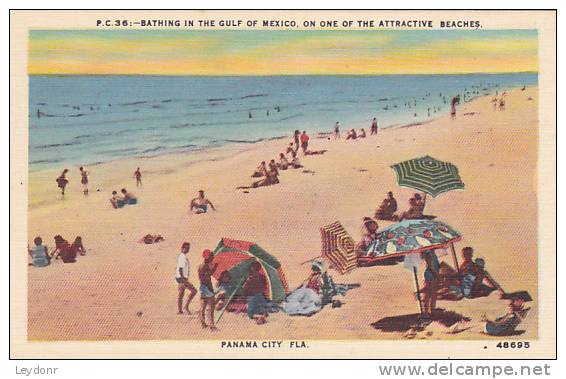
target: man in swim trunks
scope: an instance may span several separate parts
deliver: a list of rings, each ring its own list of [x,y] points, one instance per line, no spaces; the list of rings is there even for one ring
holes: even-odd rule
[[[217,267],[217,264],[213,265],[212,263],[214,256],[210,250],[207,249],[202,252],[204,262],[199,266],[198,270],[199,282],[200,280],[201,304],[200,316],[201,326],[204,328],[210,327],[211,330],[217,330],[214,324],[215,295],[212,283],[212,276]],[[206,324],[206,312],[207,308],[209,309],[210,325]]]
[[[204,192],[203,190],[199,190],[199,196],[191,200],[190,207],[190,211],[194,213],[195,214],[199,214],[206,213],[208,209],[208,206],[210,206],[212,210],[216,210],[213,204],[205,197]]]

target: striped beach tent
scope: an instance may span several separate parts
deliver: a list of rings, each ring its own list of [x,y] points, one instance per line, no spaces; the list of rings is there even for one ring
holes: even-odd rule
[[[429,156],[417,158],[398,163],[391,166],[397,174],[397,181],[400,186],[413,188],[431,195],[435,197],[441,193],[457,189],[464,189],[464,184],[460,177],[456,166],[448,162],[441,161]]]
[[[355,251],[355,243],[351,236],[347,232],[341,224],[341,223],[337,221],[320,229],[321,233],[321,255],[333,263],[332,265],[339,273],[344,274],[354,269],[357,265],[357,259]]]

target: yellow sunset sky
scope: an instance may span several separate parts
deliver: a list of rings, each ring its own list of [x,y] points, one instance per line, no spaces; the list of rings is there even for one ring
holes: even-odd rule
[[[502,30],[446,31],[442,30],[380,31],[259,31],[225,30],[192,31],[140,30],[32,30],[29,36],[28,74],[33,75],[101,75],[105,74],[146,75],[359,75],[485,73],[538,71],[538,46],[536,30]]]

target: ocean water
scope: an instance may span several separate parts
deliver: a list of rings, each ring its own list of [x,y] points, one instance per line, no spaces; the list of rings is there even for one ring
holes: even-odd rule
[[[31,171],[49,168],[60,168],[66,165],[86,165],[127,157],[144,157],[175,152],[194,152],[207,147],[238,143],[252,143],[266,139],[292,134],[295,129],[306,130],[310,134],[331,131],[336,121],[340,121],[343,129],[365,127],[368,132],[371,119],[377,116],[380,128],[422,122],[441,116],[449,110],[451,98],[459,94],[463,100],[537,83],[537,73],[517,73],[509,74],[353,76],[194,77],[150,76],[29,76],[29,163]]]

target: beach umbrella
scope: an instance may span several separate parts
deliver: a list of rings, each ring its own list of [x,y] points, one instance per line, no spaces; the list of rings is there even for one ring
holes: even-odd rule
[[[213,263],[218,265],[213,275],[218,280],[224,271],[229,271],[231,280],[230,284],[234,287],[234,294],[238,293],[248,277],[250,265],[257,260],[261,265],[261,269],[260,274],[265,277],[267,284],[265,295],[268,300],[275,302],[279,302],[285,299],[288,290],[288,286],[281,265],[278,260],[256,244],[252,242],[223,238],[213,252],[214,256]]]
[[[391,166],[396,172],[398,184],[401,186],[413,188],[435,197],[441,193],[457,189],[464,189],[464,184],[459,175],[457,167],[449,162],[444,162],[428,156],[417,158],[398,163]]]
[[[458,271],[459,266],[454,246],[454,242],[461,240],[461,234],[449,225],[437,220],[405,220],[388,227],[379,232],[376,241],[370,244],[364,256],[357,257],[359,265],[370,264],[388,258],[400,256],[405,256],[404,267],[413,272],[420,312],[422,313],[422,307],[420,299],[420,292],[418,280],[417,271],[420,261],[418,254],[424,251],[451,247],[455,266]]]

